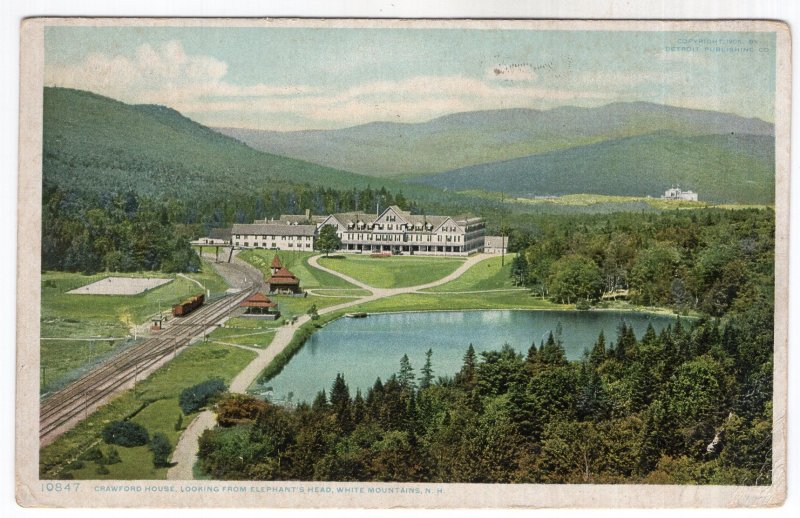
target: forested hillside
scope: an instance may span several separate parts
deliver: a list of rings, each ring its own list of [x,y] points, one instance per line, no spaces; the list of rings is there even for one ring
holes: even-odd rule
[[[93,193],[132,193],[150,197],[170,197],[193,202],[226,197],[232,198],[262,191],[290,191],[297,183],[343,190],[373,188],[413,194],[415,199],[437,199],[437,190],[372,178],[258,151],[196,123],[169,108],[152,105],[130,105],[88,92],[59,88],[44,88],[43,147],[43,176],[45,181],[64,188]]]
[[[260,150],[372,176],[415,175],[442,172],[464,167],[518,158],[602,142],[666,131],[685,137],[708,135],[755,135],[773,137],[773,124],[757,119],[744,118],[732,114],[639,102],[609,104],[594,108],[583,108],[567,106],[544,110],[518,108],[457,113],[418,123],[375,122],[343,129],[284,132],[227,128],[216,128],[222,133],[236,138]]]
[[[699,193],[701,200],[717,203],[774,204],[774,140],[772,136],[743,134],[687,136],[672,132],[660,132],[652,134],[612,140],[500,162],[487,163],[443,173],[415,178],[415,182],[452,190],[484,189],[520,196],[538,196],[586,193],[627,196],[658,197],[668,188],[676,184]]]

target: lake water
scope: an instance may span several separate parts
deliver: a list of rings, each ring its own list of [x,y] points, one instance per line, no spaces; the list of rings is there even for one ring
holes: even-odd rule
[[[460,368],[467,348],[471,342],[477,353],[487,350],[498,350],[507,342],[524,355],[534,341],[539,345],[551,331],[556,334],[559,322],[562,328],[562,339],[568,360],[581,359],[584,349],[592,347],[601,330],[605,333],[607,345],[616,340],[618,327],[621,321],[633,326],[637,338],[641,337],[650,322],[658,332],[675,321],[674,317],[639,313],[595,311],[523,311],[492,310],[488,311],[456,311],[374,314],[362,319],[342,318],[330,323],[312,336],[277,377],[256,388],[256,392],[267,395],[276,402],[285,401],[289,392],[293,393],[292,402],[311,401],[323,387],[328,392],[338,372],[343,374],[353,396],[359,387],[364,395],[379,376],[384,381],[398,371],[401,357],[406,353],[417,376],[425,361],[426,350],[433,349],[432,364],[435,377],[455,374]],[[271,386],[272,394],[266,393]]]

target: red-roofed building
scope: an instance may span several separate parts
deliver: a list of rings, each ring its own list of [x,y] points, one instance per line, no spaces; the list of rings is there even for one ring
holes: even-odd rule
[[[277,271],[273,269],[273,275],[266,279],[269,294],[279,293],[284,294],[298,294],[302,293],[299,279],[290,271],[284,267],[277,268]],[[274,260],[273,262],[273,267],[274,269]]]
[[[276,254],[273,258],[271,265],[271,270],[273,275],[282,268],[282,264],[278,255]]]
[[[280,315],[279,311],[272,309],[277,307],[277,304],[264,294],[257,292],[238,305],[240,307],[245,308],[244,316],[258,316],[271,319],[277,319]]]

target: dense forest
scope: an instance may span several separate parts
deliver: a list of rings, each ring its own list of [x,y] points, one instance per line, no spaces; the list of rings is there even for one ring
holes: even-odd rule
[[[648,306],[671,307],[680,311],[697,311],[714,316],[723,315],[737,300],[741,305],[773,297],[774,233],[774,212],[770,210],[736,210],[707,209],[656,214],[620,213],[608,215],[554,216],[536,218],[534,225],[511,230],[510,249],[520,252],[513,261],[512,271],[516,284],[530,287],[534,293],[558,302],[579,304],[584,307],[598,302],[602,296],[628,296],[633,303]]]
[[[536,258],[551,259],[550,265],[578,262],[606,282],[608,275],[624,277],[634,298],[681,307],[687,303],[707,316],[680,320],[657,335],[651,327],[639,338],[623,323],[616,337],[598,336],[579,362],[567,362],[559,335],[531,345],[526,357],[509,347],[477,355],[468,343],[461,371],[437,376],[434,351],[417,373],[404,356],[397,373],[383,383],[379,378],[366,394],[351,392],[342,374],[310,404],[283,407],[238,394],[223,399],[217,405],[219,427],[205,432],[200,441],[200,468],[215,479],[476,482],[714,484],[766,485],[771,483],[773,332],[772,266],[773,214],[768,211],[704,211],[647,217],[628,215],[582,217],[514,233],[529,265],[525,273],[516,264],[515,275],[537,287],[540,278],[556,281],[558,266],[542,278]],[[654,289],[645,292],[636,279],[652,264],[670,269],[648,271]],[[687,296],[675,298],[675,279],[683,280]]]
[[[43,189],[42,214],[42,270],[80,271],[88,274],[103,270],[120,271],[161,270],[169,272],[194,271],[199,267],[199,259],[188,244],[191,239],[207,234],[210,228],[229,226],[233,223],[246,223],[258,219],[277,217],[281,214],[297,214],[309,207],[316,214],[355,210],[371,211],[394,203],[406,209],[417,209],[401,192],[394,194],[384,188],[376,189],[368,188],[345,191],[306,185],[297,185],[281,190],[256,191],[233,199],[198,201],[191,203],[176,198],[143,196],[129,191],[100,194],[63,188],[46,182]]]

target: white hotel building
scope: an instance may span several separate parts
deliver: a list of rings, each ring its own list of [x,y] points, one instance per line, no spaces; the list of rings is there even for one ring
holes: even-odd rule
[[[277,221],[267,221],[250,224],[235,224],[231,230],[231,241],[234,246],[244,248],[275,248],[285,250],[313,251],[314,238],[323,225],[333,225],[342,241],[341,252],[354,252],[431,255],[466,255],[483,251],[484,245],[485,224],[482,218],[414,215],[395,206],[390,206],[379,215],[356,212],[332,214],[326,217],[312,216],[283,216]]]

